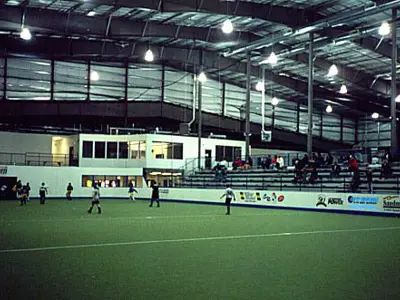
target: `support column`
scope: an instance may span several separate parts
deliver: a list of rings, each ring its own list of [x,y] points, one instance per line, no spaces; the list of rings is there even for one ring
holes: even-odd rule
[[[124,81],[125,79],[124,86],[124,108],[124,126],[127,127],[128,127],[128,107],[129,109],[128,100],[128,93],[129,75],[129,63],[127,59],[124,64],[125,70],[125,76]]]
[[[88,61],[88,65],[87,80],[87,94],[86,101],[89,101],[90,99],[90,89],[91,79],[90,81],[91,73],[91,61]]]
[[[262,89],[261,94],[262,92],[261,103],[261,118],[262,116],[261,124],[262,124],[261,128],[262,130],[260,131],[264,132],[265,130],[265,100],[266,102],[265,95],[265,70],[266,69],[262,68]]]
[[[308,89],[308,121],[307,144],[307,152],[310,158],[312,157],[312,147],[313,143],[312,138],[313,116],[313,95],[314,63],[314,37],[313,33],[310,33],[309,52],[309,56]]]
[[[201,169],[201,160],[202,156],[201,147],[202,127],[202,84],[198,79],[197,81],[198,87],[197,91],[198,101],[198,146],[198,169]]]
[[[50,100],[53,101],[54,101],[54,93],[55,77],[55,62],[53,58],[51,61],[51,71],[50,88]]]
[[[296,117],[296,132],[299,133],[300,131],[300,105],[298,102],[297,106]]]
[[[4,83],[3,96],[3,100],[6,100],[7,98],[7,78],[8,74],[7,76],[8,61],[8,57],[7,56],[3,59],[5,59],[4,64]]]
[[[251,55],[252,54],[248,53],[247,60],[247,68],[246,73],[247,77],[246,84],[246,96],[245,117],[245,140],[246,146],[245,150],[246,156],[246,160],[250,155],[250,101],[251,81]]]
[[[200,76],[197,76],[197,84],[198,108],[198,116],[197,120],[198,124],[198,168],[200,171],[201,167],[201,159],[202,157],[201,146],[202,140],[201,142],[202,134],[202,83],[198,78]],[[199,67],[200,72],[203,71],[203,53],[201,50],[199,57],[199,61],[200,69]]]
[[[391,117],[391,152],[394,157],[397,151],[397,132],[396,109],[397,85],[396,86],[397,72],[396,68],[397,66],[397,24],[397,8],[392,8],[392,30],[391,28],[392,35],[392,54],[391,75],[392,79],[391,80],[391,101],[390,105]]]
[[[225,116],[226,112],[226,98],[225,100],[226,94],[226,84],[224,83],[222,83],[222,116]]]

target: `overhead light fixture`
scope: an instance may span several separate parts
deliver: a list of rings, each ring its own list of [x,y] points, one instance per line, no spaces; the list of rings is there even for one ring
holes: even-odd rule
[[[379,113],[375,112],[370,116],[374,119],[378,119],[379,117]]]
[[[198,76],[198,81],[203,83],[207,81],[207,77],[205,73],[203,72],[201,72]]]
[[[262,92],[264,89],[264,85],[262,81],[258,81],[255,88],[256,88],[257,91]]]
[[[21,39],[26,40],[31,40],[32,36],[30,30],[28,28],[24,27],[21,30],[20,35]]]
[[[400,102],[400,95],[399,95],[395,98],[395,102],[398,103]]]
[[[225,20],[222,26],[222,29],[223,33],[228,34],[232,33],[234,29],[232,21],[230,19],[226,19],[228,20]]]
[[[333,109],[331,105],[328,105],[326,108],[326,112],[328,113],[332,113]]]
[[[53,139],[54,141],[58,141],[62,140],[62,137],[58,136],[54,136]]]
[[[342,94],[347,94],[348,91],[346,85],[342,85],[340,88],[339,93]]]
[[[87,16],[93,17],[92,16],[96,15],[96,12],[95,11],[91,11],[87,13]]]
[[[328,77],[333,77],[337,75],[338,73],[338,69],[336,65],[334,64],[333,63],[329,69],[328,73]]]
[[[154,55],[151,49],[148,49],[145,54],[145,60],[148,62],[150,62],[154,61]]]
[[[271,52],[271,53],[268,58],[268,63],[272,65],[276,65],[278,61],[278,58],[274,52]]]
[[[279,103],[279,99],[275,97],[273,97],[271,101],[271,102],[273,106],[277,106]]]
[[[96,71],[91,71],[90,78],[91,81],[98,81],[100,78],[99,73]]]
[[[391,29],[390,25],[387,21],[383,21],[385,22],[382,22],[378,30],[379,35],[384,36],[389,35],[391,31]]]

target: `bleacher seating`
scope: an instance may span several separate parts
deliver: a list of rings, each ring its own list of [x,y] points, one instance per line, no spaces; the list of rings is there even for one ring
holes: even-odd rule
[[[220,181],[215,178],[215,173],[211,170],[202,170],[184,178],[181,187],[202,188],[225,188],[228,183],[235,189],[273,190],[280,191],[300,191],[323,192],[349,192],[352,177],[351,172],[343,169],[338,177],[332,178],[330,169],[318,169],[319,180],[313,184],[306,183],[298,184],[293,182],[295,172],[286,170],[282,171],[255,169],[232,171],[228,171],[225,181]],[[377,169],[373,169],[373,189],[374,193],[398,193],[400,186],[400,166],[393,166],[393,175],[389,179],[380,178],[381,172]],[[359,193],[368,193],[369,189],[365,175],[366,165],[360,166],[361,178],[361,183],[358,189]]]

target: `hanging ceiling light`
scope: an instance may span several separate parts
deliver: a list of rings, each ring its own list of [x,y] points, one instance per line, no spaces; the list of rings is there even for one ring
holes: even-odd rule
[[[379,117],[379,113],[375,112],[370,116],[374,119],[378,119]]]
[[[395,102],[398,103],[400,102],[400,95],[399,95],[395,98]]]
[[[154,60],[154,55],[151,49],[148,49],[145,54],[145,60],[148,62],[153,62]]]
[[[98,81],[100,78],[99,73],[96,71],[91,71],[90,78],[91,81]]]
[[[198,76],[198,81],[203,83],[207,81],[207,77],[205,73],[203,72],[201,72]]]
[[[346,85],[342,85],[340,88],[339,93],[342,94],[347,94],[348,91]]]
[[[391,30],[390,24],[388,22],[384,21],[385,22],[382,22],[378,30],[378,32],[381,36],[385,36],[390,34]]]
[[[234,29],[232,21],[229,19],[228,19],[224,21],[222,25],[222,30],[225,34],[229,34],[232,33]]]
[[[21,39],[26,40],[31,40],[32,36],[30,30],[28,28],[24,27],[22,27],[20,34]]]
[[[272,65],[276,65],[278,61],[278,58],[274,52],[271,52],[271,53],[268,58],[268,63]]]
[[[264,85],[262,81],[258,81],[255,88],[256,88],[257,91],[262,92],[264,88]]]
[[[328,105],[326,108],[326,112],[328,113],[332,113],[333,109],[331,105]]]
[[[333,77],[337,75],[338,73],[338,69],[336,65],[334,64],[333,63],[329,69],[328,74],[329,77]]]
[[[87,13],[88,14],[86,15],[91,17],[96,15],[96,12],[94,11],[90,11]]]
[[[271,101],[272,105],[275,106],[279,104],[279,99],[275,97],[273,97]]]

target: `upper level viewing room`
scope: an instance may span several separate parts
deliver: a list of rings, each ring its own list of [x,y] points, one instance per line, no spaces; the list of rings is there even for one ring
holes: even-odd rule
[[[109,168],[140,168],[170,170],[178,170],[183,168],[188,161],[198,156],[198,137],[156,133],[148,134],[88,134],[62,135],[58,136],[47,134],[0,132],[0,164],[7,165],[54,166],[60,167],[69,166]],[[231,161],[245,153],[245,142],[210,137],[201,139],[201,152],[203,157],[208,157],[208,161],[203,161],[203,164],[215,165],[216,161],[224,159]]]

